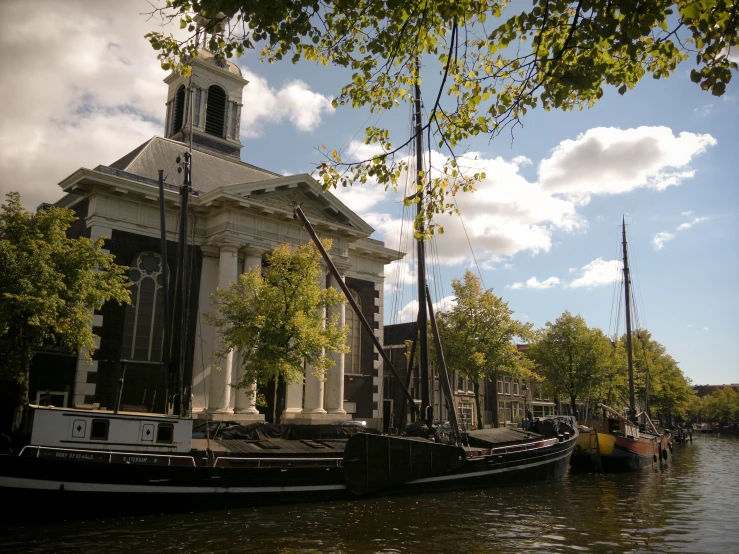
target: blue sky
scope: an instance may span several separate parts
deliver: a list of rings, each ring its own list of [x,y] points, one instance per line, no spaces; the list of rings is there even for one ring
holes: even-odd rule
[[[485,284],[508,301],[519,317],[540,326],[569,309],[608,333],[617,267],[620,217],[626,216],[635,281],[640,293],[639,317],[695,383],[739,383],[739,197],[737,176],[739,145],[739,81],[736,76],[722,99],[713,97],[688,80],[692,62],[686,62],[670,80],[646,80],[622,97],[611,89],[594,108],[580,112],[529,112],[512,140],[506,134],[490,142],[484,137],[467,145],[489,177],[476,194],[461,201],[463,216]],[[147,10],[146,2],[71,2],[4,2],[0,7],[4,78],[0,87],[5,102],[0,111],[0,191],[21,189],[28,207],[60,197],[56,183],[77,168],[110,163],[151,136],[162,134],[166,87],[153,52],[141,36],[153,26],[138,14]],[[345,158],[358,148],[351,142],[362,137],[367,111],[329,108],[330,100],[348,79],[348,73],[305,63],[262,65],[254,54],[238,60],[251,82],[245,89],[242,124],[243,160],[282,173],[310,173],[320,159],[316,147],[345,149]],[[402,210],[397,197],[369,186],[360,191],[339,191],[340,198],[377,228],[376,237],[397,246]],[[435,285],[439,298],[451,294],[450,279],[462,276],[467,267],[477,270],[458,220],[443,222],[448,231],[435,247],[439,254]],[[397,274],[410,281],[406,266],[388,272],[385,321],[390,323],[413,316],[412,283],[395,288]],[[398,141],[410,133],[409,109],[405,105],[380,119]],[[436,76],[429,61],[423,93],[430,100]]]

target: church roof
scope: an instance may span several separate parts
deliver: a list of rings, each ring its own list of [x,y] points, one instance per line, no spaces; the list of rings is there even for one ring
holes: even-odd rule
[[[224,69],[241,77],[242,75],[241,69],[234,63],[228,60],[216,60],[214,53],[204,48],[200,48],[197,53],[197,57],[207,62],[213,63]]]
[[[234,158],[199,149],[194,146],[192,162],[192,181],[194,189],[206,192],[225,186],[263,181],[282,177],[282,175],[242,162]],[[177,141],[160,137],[154,137],[108,166],[111,168],[156,181],[159,169],[164,169],[166,182],[180,185],[177,170],[176,158],[181,155],[188,149],[188,145]]]

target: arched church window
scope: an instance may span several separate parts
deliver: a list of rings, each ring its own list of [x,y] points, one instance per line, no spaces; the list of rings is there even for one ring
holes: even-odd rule
[[[359,319],[351,307],[347,305],[345,313],[345,323],[348,327],[347,338],[347,344],[351,350],[345,354],[345,374],[361,374],[361,339],[362,331],[361,324]],[[362,309],[361,299],[356,291],[350,289],[350,293],[360,309]]]
[[[215,85],[211,85],[208,90],[206,109],[205,128],[207,133],[221,137],[225,137],[226,101],[226,93],[222,87]]]
[[[185,93],[185,88],[182,84],[178,89],[176,95],[175,102],[174,115],[174,119],[172,131],[173,134],[179,132],[182,128],[184,115]]]
[[[131,304],[127,304],[124,322],[121,358],[125,359],[151,361],[162,361],[163,339],[164,283],[162,258],[158,253],[146,251],[138,254],[134,259],[129,270],[129,278],[133,285],[131,289]]]

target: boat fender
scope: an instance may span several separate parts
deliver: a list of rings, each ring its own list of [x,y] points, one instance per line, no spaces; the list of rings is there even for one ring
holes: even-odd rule
[[[668,453],[666,449],[663,449],[662,452],[662,456],[664,460],[667,460],[668,458]]]
[[[656,453],[653,456],[653,460],[655,464],[658,460],[658,457]]]

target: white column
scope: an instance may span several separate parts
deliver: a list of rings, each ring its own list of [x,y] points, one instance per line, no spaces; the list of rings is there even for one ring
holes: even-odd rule
[[[305,373],[305,397],[303,414],[326,414],[326,410],[323,407],[324,403],[325,381],[320,377],[314,374],[315,369],[307,365]],[[321,273],[319,279],[322,287],[325,286],[326,280],[325,267]]]
[[[342,353],[332,353],[331,356],[335,364],[328,370],[327,379],[325,386],[325,408],[327,413],[345,415],[346,413],[343,407],[344,397],[344,369],[345,355]],[[338,306],[331,308],[329,312],[329,321],[338,313],[339,315],[339,326],[345,325],[345,313],[346,305],[343,303]],[[330,277],[332,287],[339,289],[333,274]],[[343,282],[344,277],[343,274],[341,277]]]
[[[258,414],[258,410],[255,405],[257,384],[255,382],[246,388],[235,388],[234,413]],[[246,250],[243,272],[246,272],[253,267],[261,267],[263,251],[252,248]],[[233,384],[241,383],[243,372],[243,357],[249,354],[245,352],[240,352],[239,359],[239,364],[235,373],[236,377]]]
[[[220,362],[220,370],[212,372],[210,381],[209,404],[208,412],[221,413],[230,413],[231,382],[233,361],[233,351],[230,351]],[[238,245],[230,243],[223,243],[219,245],[219,267],[218,284],[219,288],[225,288],[237,279],[238,255]]]
[[[303,386],[302,382],[297,384],[289,384],[286,388],[285,409],[281,415],[281,420],[294,419],[300,416],[302,409]]]

